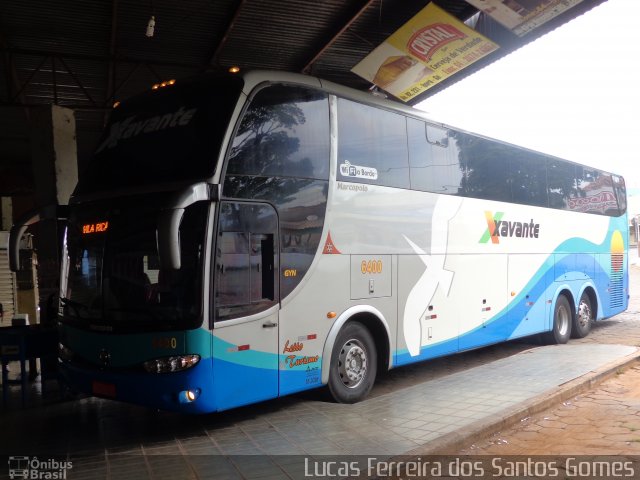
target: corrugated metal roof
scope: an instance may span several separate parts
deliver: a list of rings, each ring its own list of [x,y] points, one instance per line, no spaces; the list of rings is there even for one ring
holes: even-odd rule
[[[0,3],[0,49],[4,53],[0,65],[0,159],[26,155],[16,154],[15,141],[4,141],[4,134],[11,125],[28,125],[26,108],[5,108],[25,105],[27,109],[38,105],[56,103],[76,110],[80,160],[90,154],[114,99],[124,99],[143,91],[160,80],[189,76],[205,70],[237,65],[243,68],[267,68],[292,71],[302,71],[360,89],[367,89],[371,85],[349,70],[430,1],[426,0],[183,0],[179,2],[164,0],[82,0],[8,0]],[[437,88],[442,88],[605,0],[584,0],[580,5],[531,35],[521,39],[486,17],[479,25],[483,32],[502,46],[498,52],[471,68],[461,72]],[[462,21],[478,12],[465,0],[435,0],[436,4]],[[153,14],[156,24],[153,38],[145,36],[148,21]],[[4,144],[14,145],[8,154]],[[28,139],[28,128],[21,134]]]

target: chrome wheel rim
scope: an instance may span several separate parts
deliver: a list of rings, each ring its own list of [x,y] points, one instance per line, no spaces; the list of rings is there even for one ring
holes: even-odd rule
[[[565,336],[568,333],[570,325],[570,316],[569,311],[564,305],[560,305],[557,311],[557,320],[558,332],[561,336]]]
[[[358,339],[349,339],[342,347],[338,359],[338,370],[342,384],[348,388],[357,388],[364,380],[367,370],[368,363],[364,345]]]
[[[585,328],[590,324],[592,317],[592,312],[590,306],[586,302],[582,301],[579,306],[578,313],[578,322],[581,328]]]

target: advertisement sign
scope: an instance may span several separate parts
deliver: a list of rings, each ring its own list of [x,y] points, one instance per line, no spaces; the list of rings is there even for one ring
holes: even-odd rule
[[[523,36],[574,6],[582,2],[582,0],[511,0],[507,1],[499,0],[467,0],[467,2],[487,14],[519,36]]]
[[[430,3],[353,68],[353,72],[402,100],[407,101],[497,49],[497,45],[467,26],[432,3]]]

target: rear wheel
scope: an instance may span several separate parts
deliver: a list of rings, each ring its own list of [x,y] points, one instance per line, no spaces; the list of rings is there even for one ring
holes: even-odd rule
[[[336,339],[332,353],[328,384],[329,390],[333,398],[340,403],[355,403],[365,398],[370,391],[374,383],[377,371],[377,356],[375,343],[371,334],[361,323],[353,322],[345,325]]]
[[[571,336],[574,338],[584,338],[589,334],[593,321],[593,313],[589,296],[585,293],[583,293],[580,299],[577,315],[575,315],[572,327],[572,332]]]
[[[573,320],[573,313],[568,300],[565,295],[560,295],[557,300],[554,308],[553,327],[551,331],[546,333],[545,338],[546,343],[553,344],[566,344],[571,336]]]

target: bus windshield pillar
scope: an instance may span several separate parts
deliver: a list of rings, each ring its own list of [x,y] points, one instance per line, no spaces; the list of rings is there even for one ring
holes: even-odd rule
[[[184,214],[184,210],[189,206],[200,201],[217,201],[220,197],[220,185],[202,182],[190,186],[175,194],[165,209],[161,210],[158,220],[157,239],[157,244],[159,260],[161,269],[174,270],[179,270],[181,266],[179,231],[181,221]]]

